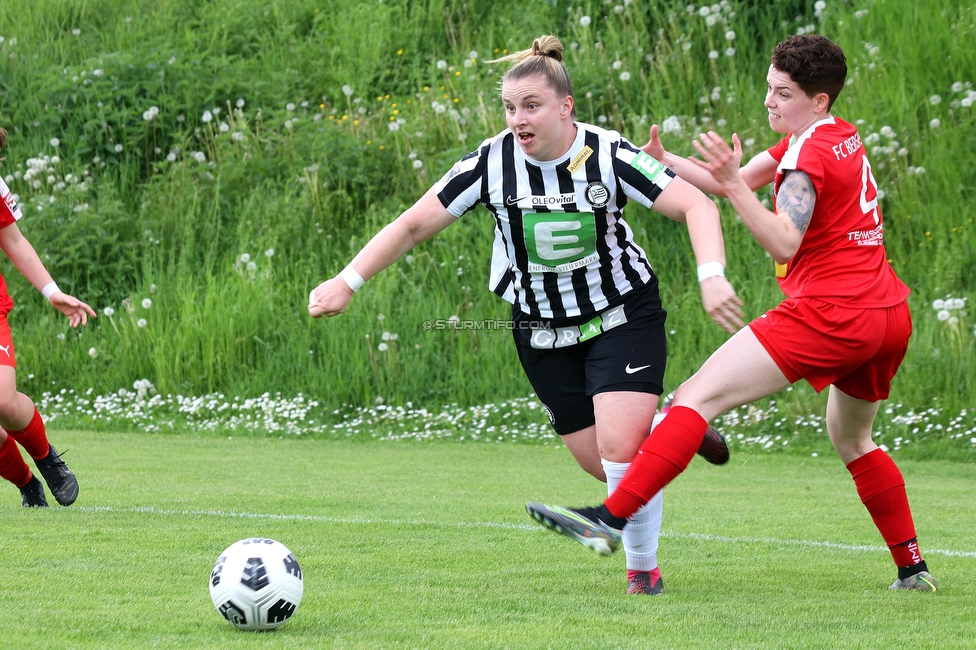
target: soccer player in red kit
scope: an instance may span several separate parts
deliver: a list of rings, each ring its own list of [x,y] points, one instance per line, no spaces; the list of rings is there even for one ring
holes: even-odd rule
[[[821,35],[792,36],[774,48],[767,78],[766,108],[771,129],[786,136],[778,144],[754,157],[742,169],[739,137],[732,135],[733,148],[712,131],[692,143],[702,159],[677,157],[664,150],[655,125],[645,151],[674,169],[680,177],[707,192],[728,198],[750,231],[775,260],[777,277],[787,299],[737,332],[706,361],[696,374],[678,387],[671,410],[643,445],[617,488],[600,507],[575,509],[527,503],[529,514],[548,527],[597,550],[613,549],[629,515],[685,469],[701,442],[708,422],[722,412],[770,395],[804,378],[818,391],[830,386],[826,412],[828,435],[853,478],[858,493],[892,554],[899,576],[890,588],[935,591],[938,587],[920,554],[904,481],[894,461],[872,441],[872,428],[881,400],[888,398],[891,380],[904,357],[912,329],[907,299],[909,291],[887,262],[877,187],[865,149],[855,126],[829,113],[844,84],[848,67],[842,49]],[[775,211],[766,210],[753,191],[774,182]]]
[[[7,291],[5,280],[0,275],[0,427],[0,476],[20,488],[23,507],[46,507],[47,503],[43,487],[24,460],[16,443],[20,444],[31,457],[58,503],[65,506],[72,504],[78,496],[77,480],[47,437],[44,423],[31,398],[17,390],[14,348],[7,316],[14,304]],[[16,223],[22,216],[21,210],[4,181],[0,177],[0,248],[15,266],[49,301],[56,308],[67,316],[72,327],[86,324],[88,316],[95,316],[94,311],[86,304],[60,291],[30,243],[21,233]],[[0,150],[6,141],[6,132],[0,128]]]

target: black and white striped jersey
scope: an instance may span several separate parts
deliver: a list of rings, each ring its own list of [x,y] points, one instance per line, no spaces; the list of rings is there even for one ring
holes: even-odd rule
[[[644,251],[634,242],[633,233],[621,214],[629,196],[649,208],[673,177],[674,173],[615,132],[579,122],[577,137],[567,154],[556,161],[536,161],[525,156],[509,129],[483,142],[478,149],[459,161],[434,187],[441,202],[457,218],[483,203],[496,220],[489,289],[503,296],[528,316],[550,319],[587,317],[618,303],[623,295],[648,283],[654,274]]]

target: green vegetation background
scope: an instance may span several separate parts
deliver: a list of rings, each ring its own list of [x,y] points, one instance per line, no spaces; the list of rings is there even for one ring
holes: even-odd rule
[[[98,310],[98,320],[75,333],[7,262],[0,265],[18,307],[12,314],[21,389],[33,395],[70,388],[107,394],[146,379],[161,393],[252,395],[305,393],[326,405],[483,403],[530,393],[505,330],[424,330],[424,321],[506,319],[509,306],[485,290],[492,225],[487,211],[475,211],[366,285],[345,315],[326,322],[307,317],[308,290],[340,270],[367,238],[407,207],[458,159],[505,126],[495,87],[503,68],[486,62],[501,53],[526,48],[539,33],[554,33],[564,41],[581,120],[614,128],[641,145],[652,122],[681,126],[664,137],[669,149],[691,154],[690,139],[704,127],[741,135],[750,156],[775,143],[762,106],[769,51],[783,37],[802,30],[826,34],[845,48],[851,74],[834,113],[859,124],[881,187],[889,258],[911,289],[916,332],[891,398],[923,409],[934,402],[957,411],[974,405],[974,324],[964,305],[976,277],[972,200],[974,196],[974,5],[970,2],[917,3],[906,0],[843,2],[725,2],[707,7],[661,2],[465,2],[392,0],[343,3],[311,0],[6,0],[0,4],[0,122],[10,132],[1,171],[25,211],[20,225],[63,288]],[[660,276],[671,325],[669,389],[690,374],[726,336],[702,312],[687,236],[679,225],[632,205],[626,215]],[[722,202],[731,278],[753,318],[780,301],[771,262]],[[823,398],[800,386],[790,397],[805,412]],[[949,297],[950,310],[942,321],[932,303]]]

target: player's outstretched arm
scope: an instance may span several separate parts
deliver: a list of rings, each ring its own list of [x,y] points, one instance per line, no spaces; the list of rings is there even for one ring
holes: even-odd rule
[[[687,159],[666,151],[660,139],[658,124],[650,126],[649,141],[641,149],[669,167],[681,178],[702,191],[710,194],[722,196],[722,189],[720,184],[716,182],[710,174],[700,169]]]
[[[692,143],[702,159],[691,158],[691,162],[700,169],[710,174],[723,188],[723,195],[727,197],[751,233],[776,262],[785,263],[791,259],[800,245],[815,204],[815,192],[808,176],[799,170],[789,173],[780,188],[777,204],[786,207],[785,214],[779,214],[764,207],[740,173],[741,145],[737,134],[732,135],[732,148],[716,132],[711,131]],[[772,156],[765,152],[771,161]]]
[[[59,289],[31,244],[23,235],[15,223],[0,229],[0,247],[15,266],[31,284],[45,295],[54,307],[66,315],[71,326],[86,325],[89,316],[96,317],[94,310],[87,304],[63,292]]]
[[[408,251],[418,244],[429,239],[455,222],[456,218],[444,208],[432,188],[412,206],[374,236],[339,275],[318,285],[310,294],[308,310],[313,317],[318,318],[324,315],[331,317],[342,313],[351,301],[354,293],[366,281],[398,260]]]
[[[701,169],[692,157],[683,158],[665,150],[660,138],[658,125],[651,125],[649,141],[641,149],[670,167],[677,175],[704,192],[717,196],[726,197],[725,188],[706,170]],[[756,155],[745,165],[740,170],[741,177],[751,189],[755,190],[772,182],[775,175],[776,161],[764,150]]]
[[[714,202],[692,185],[686,182],[679,176],[671,181],[654,203],[653,208],[665,216],[686,223],[698,268],[699,285],[702,293],[703,306],[712,319],[725,330],[733,333],[744,326],[741,300],[725,277],[724,272],[726,259],[724,241],[718,209]]]

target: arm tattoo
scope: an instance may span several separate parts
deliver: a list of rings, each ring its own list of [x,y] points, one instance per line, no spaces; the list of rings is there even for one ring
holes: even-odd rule
[[[804,233],[809,225],[816,202],[816,194],[810,178],[805,172],[797,171],[788,172],[780,187],[777,196],[777,206],[779,210],[787,215],[800,233]]]

